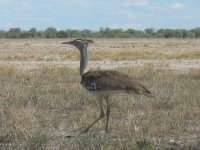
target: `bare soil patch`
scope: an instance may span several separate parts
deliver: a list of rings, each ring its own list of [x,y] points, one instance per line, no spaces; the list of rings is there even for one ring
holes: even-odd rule
[[[91,61],[89,62],[89,66],[92,68],[108,69],[112,69],[120,67],[141,67],[147,65],[154,65],[154,67],[161,69],[171,69],[175,70],[186,71],[192,69],[200,69],[200,59],[184,60],[186,59],[180,60],[176,60],[172,59],[174,60],[164,60],[166,61],[160,60],[146,60],[126,61]],[[0,61],[0,64],[7,65],[13,65],[24,70],[32,70],[37,68],[41,66],[46,66],[51,65],[59,67],[63,67],[64,66],[72,68],[78,68],[79,66],[79,61],[74,61],[68,60],[70,61]]]

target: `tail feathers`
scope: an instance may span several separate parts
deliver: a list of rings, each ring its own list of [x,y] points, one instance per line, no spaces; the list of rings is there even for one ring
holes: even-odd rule
[[[145,87],[143,86],[142,94],[143,94],[149,98],[154,98],[156,96],[152,95],[151,91],[150,91]]]
[[[155,97],[149,90],[141,91],[138,92],[137,90],[137,92],[132,90],[127,90],[127,93],[130,94],[142,94],[149,98],[155,98]]]

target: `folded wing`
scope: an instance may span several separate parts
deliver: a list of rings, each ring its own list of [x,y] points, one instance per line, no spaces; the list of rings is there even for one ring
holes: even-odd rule
[[[141,84],[136,80],[122,73],[115,71],[105,71],[101,70],[103,71],[90,71],[84,74],[82,77],[81,83],[87,90],[92,91],[110,91],[117,90],[122,91],[122,90],[128,93],[141,94],[143,94],[147,96],[148,97],[152,97],[151,93],[146,87]]]

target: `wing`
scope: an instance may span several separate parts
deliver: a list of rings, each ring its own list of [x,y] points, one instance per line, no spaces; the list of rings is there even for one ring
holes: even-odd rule
[[[115,71],[92,71],[85,73],[82,77],[81,83],[87,90],[94,91],[118,90],[122,90],[127,92],[127,93],[146,94],[151,94],[151,92],[136,80],[134,78],[130,78],[130,77],[122,73]]]

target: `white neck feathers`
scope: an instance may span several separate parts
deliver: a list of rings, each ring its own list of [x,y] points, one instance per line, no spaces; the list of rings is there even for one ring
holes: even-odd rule
[[[88,65],[87,50],[87,46],[82,47],[84,48],[79,49],[80,51],[80,74],[81,76],[87,72],[89,71]]]

